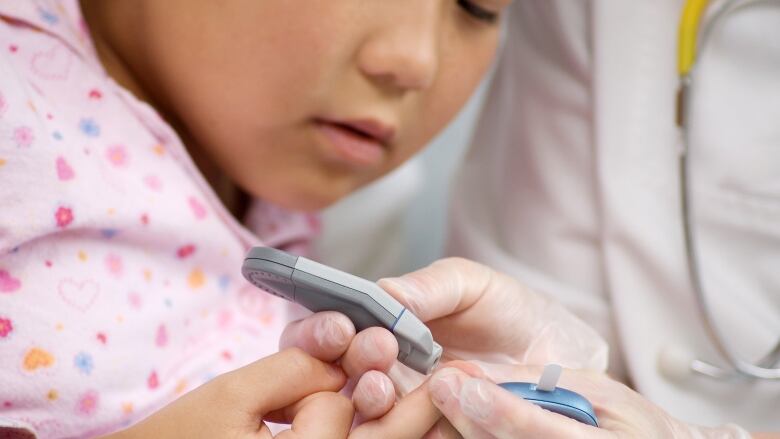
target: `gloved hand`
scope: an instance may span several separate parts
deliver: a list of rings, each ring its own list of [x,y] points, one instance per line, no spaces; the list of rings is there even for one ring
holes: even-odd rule
[[[605,371],[607,365],[608,347],[599,334],[556,302],[530,290],[515,279],[469,260],[458,258],[449,258],[438,261],[427,267],[400,277],[381,279],[378,284],[428,325],[437,341],[444,347],[444,359],[480,360],[493,363],[542,365],[552,362],[571,368]],[[420,383],[422,378],[405,367],[402,372],[392,371],[391,375],[401,391],[406,391]]]
[[[596,332],[557,303],[531,291],[512,278],[465,259],[451,258],[438,261],[430,266],[398,278],[382,279],[379,284],[429,326],[435,338],[444,348],[444,360],[458,359],[479,360],[499,363],[543,365],[553,361],[566,367],[605,370],[608,352],[606,343]],[[322,360],[331,361],[343,355],[340,363],[355,384],[353,401],[362,419],[375,419],[387,412],[393,405],[396,391],[404,395],[419,386],[425,377],[397,363],[391,368],[397,353],[397,344],[391,333],[378,327],[360,332],[347,347],[347,343],[356,332],[350,321],[339,313],[318,313],[288,326],[282,338],[281,347],[296,346]],[[388,371],[394,383],[383,373]]]
[[[672,417],[660,408],[626,386],[599,372],[567,370],[563,372],[559,386],[581,394],[593,404],[601,428],[592,427],[543,409],[514,395],[493,383],[514,381],[536,382],[543,369],[539,367],[475,364],[455,364],[451,367],[443,368],[433,375],[428,385],[433,402],[465,438],[567,438],[597,439],[601,438],[716,439],[751,439],[749,433],[734,424],[716,428],[706,428],[687,424]]]

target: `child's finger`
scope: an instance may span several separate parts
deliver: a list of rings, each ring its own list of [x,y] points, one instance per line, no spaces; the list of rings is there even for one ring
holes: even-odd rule
[[[288,410],[287,414],[293,416],[291,429],[283,432],[276,436],[277,438],[290,439],[346,438],[349,433],[352,424],[354,413],[354,409],[350,400],[341,394],[330,392],[321,392],[308,397]]]
[[[299,349],[291,348],[278,353],[216,378],[212,387],[218,398],[233,404],[239,403],[244,409],[260,418],[267,413],[290,405],[312,394],[323,391],[339,391],[347,380],[340,368],[318,360]]]
[[[354,326],[349,318],[339,312],[319,312],[304,319],[289,323],[284,330],[280,339],[280,349],[285,349],[291,347],[298,347],[313,356],[323,361],[334,361],[343,355],[356,333]]]
[[[392,408],[395,401],[395,392],[393,383],[388,376],[381,372],[377,371],[369,371],[363,374],[354,389],[352,397],[354,405],[362,420],[369,421],[380,417],[386,414]]]
[[[378,438],[387,439],[418,437],[423,437],[436,423],[441,417],[440,413],[432,403],[424,384],[401,399],[390,412],[381,418],[373,421],[367,422],[355,428],[350,435],[350,439],[374,439]]]
[[[388,377],[379,371],[370,371],[362,376],[352,395],[354,406],[362,421],[369,421],[380,417],[388,412],[393,406],[395,399],[392,383]],[[310,398],[320,394],[314,394],[290,406],[269,412],[265,414],[264,420],[275,423],[284,424],[290,424],[302,406],[306,404]]]
[[[358,378],[364,373],[370,370],[388,371],[393,364],[398,355],[398,346],[397,341],[393,335],[387,329],[376,327],[371,327],[360,332],[354,337],[341,360],[341,366],[350,378]]]
[[[424,439],[462,439],[463,437],[452,425],[446,418],[442,417],[434,426],[431,430],[428,431],[424,437]]]

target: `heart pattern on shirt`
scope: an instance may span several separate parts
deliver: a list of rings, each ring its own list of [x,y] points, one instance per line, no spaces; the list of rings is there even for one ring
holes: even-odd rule
[[[13,276],[8,272],[4,270],[0,270],[0,293],[11,293],[17,291],[21,286],[21,281]]]
[[[156,371],[154,371],[148,376],[147,381],[147,385],[149,389],[156,389],[159,385],[159,381],[158,376]]]
[[[206,209],[200,201],[194,197],[190,197],[188,200],[189,205],[196,219],[201,220],[205,218],[207,214]]]
[[[38,52],[32,57],[32,70],[38,75],[46,79],[55,80],[64,80],[68,78],[71,66],[73,56],[62,44],[57,44],[49,50]]]
[[[64,279],[59,284],[58,291],[61,298],[70,306],[82,312],[85,312],[90,309],[98,297],[100,290],[99,285],[95,282],[91,280],[77,281],[70,279]]]
[[[55,360],[53,355],[43,349],[35,347],[29,350],[25,355],[23,361],[23,367],[26,371],[31,372],[40,368],[44,368],[52,366]]]
[[[59,156],[56,161],[56,168],[58,177],[60,181],[66,181],[70,180],[74,178],[75,174],[72,168],[69,164],[65,159],[66,158]]]
[[[155,339],[155,344],[159,347],[163,347],[167,345],[168,341],[168,335],[166,325],[162,324],[158,327]]]

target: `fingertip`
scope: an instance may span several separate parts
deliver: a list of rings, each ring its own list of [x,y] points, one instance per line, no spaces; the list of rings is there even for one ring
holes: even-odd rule
[[[364,420],[371,420],[379,418],[391,410],[395,401],[395,391],[392,381],[383,373],[376,371],[368,371],[360,379],[353,392],[353,402],[358,413]]]
[[[320,312],[298,321],[290,323],[283,331],[279,345],[281,349],[296,347],[323,361],[334,361],[344,354],[355,334],[355,328],[350,319],[338,312]]]
[[[427,387],[432,400],[435,405],[446,414],[447,408],[453,401],[457,401],[463,381],[469,376],[457,368],[450,367],[446,367],[435,372],[428,381]]]
[[[377,284],[386,291],[419,318],[423,319],[422,313],[427,309],[423,305],[423,299],[424,295],[417,286],[411,281],[402,277],[384,278],[379,280]]]
[[[438,371],[432,375],[428,383],[429,396],[436,407],[452,425],[457,431],[465,437],[495,437],[491,435],[486,435],[481,426],[469,418],[465,416],[461,402],[463,385],[469,380],[474,379],[457,368],[445,368]]]
[[[384,328],[372,327],[364,330],[359,333],[353,338],[351,343],[341,361],[342,366],[349,376],[353,377],[357,377],[370,370],[377,370],[386,372],[390,369],[398,355],[398,344],[394,335]]]
[[[463,383],[460,394],[460,405],[463,412],[467,417],[476,422],[485,425],[494,414],[495,400],[494,390],[487,381],[477,378],[468,378]]]
[[[315,314],[318,317],[313,329],[313,334],[315,341],[321,350],[332,355],[336,358],[345,352],[351,340],[355,335],[355,329],[353,324],[349,318],[342,314],[337,312],[328,311]]]
[[[389,370],[398,355],[399,348],[397,339],[391,332],[383,328],[376,327],[370,328],[362,332],[359,342],[363,359],[375,369],[385,372]]]

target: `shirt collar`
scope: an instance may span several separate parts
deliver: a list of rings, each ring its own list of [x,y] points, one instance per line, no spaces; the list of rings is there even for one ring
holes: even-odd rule
[[[97,66],[103,71],[102,65],[100,64],[87,27],[82,15],[78,0],[0,0],[0,18],[8,22],[17,23],[28,26],[38,31],[47,33],[61,40],[79,56],[89,63]]]

